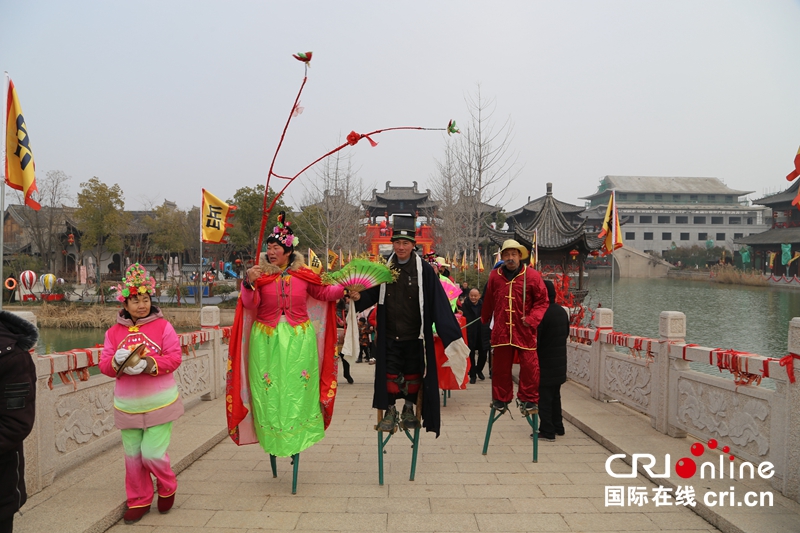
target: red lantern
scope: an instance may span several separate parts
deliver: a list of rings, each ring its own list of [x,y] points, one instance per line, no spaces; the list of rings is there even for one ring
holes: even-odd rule
[[[580,252],[574,249],[573,250],[569,252],[569,253],[573,260],[576,260]]]
[[[68,244],[73,245],[74,243],[74,236],[71,232],[69,235],[68,233]]]
[[[66,250],[62,250],[62,254],[66,256],[67,255],[67,251]]]
[[[596,257],[600,255],[598,250],[594,250],[590,252],[590,254],[591,256]]]
[[[242,262],[241,259],[236,259],[235,262],[236,265],[241,265]]]

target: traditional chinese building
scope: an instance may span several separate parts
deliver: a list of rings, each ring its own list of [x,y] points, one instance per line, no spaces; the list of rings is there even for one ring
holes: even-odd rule
[[[778,255],[774,260],[771,272],[778,276],[785,274],[788,276],[797,275],[800,267],[800,261],[796,261],[786,267],[781,263],[781,244],[791,244],[791,252],[800,251],[800,209],[790,204],[797,195],[800,188],[800,180],[796,180],[791,186],[782,192],[764,197],[752,203],[765,206],[772,210],[771,226],[765,231],[748,235],[734,240],[735,244],[748,246],[752,248],[751,265],[756,269],[764,273],[769,269],[768,260],[770,252],[774,252]]]
[[[391,250],[391,217],[396,214],[410,215],[416,218],[425,217],[426,223],[418,225],[416,239],[417,245],[421,247],[423,253],[429,253],[434,247],[434,233],[432,223],[435,217],[438,203],[430,199],[430,189],[419,193],[416,180],[411,187],[393,187],[388,180],[384,192],[378,193],[376,188],[372,192],[372,198],[362,203],[369,221],[365,231],[364,239],[369,255],[387,255]]]
[[[561,212],[560,205],[570,206],[555,199],[552,194],[552,183],[547,183],[547,191],[545,196],[535,201],[537,209],[536,214],[524,227],[520,223],[515,224],[513,230],[503,231],[490,229],[490,239],[499,246],[507,239],[514,239],[529,248],[538,258],[537,268],[544,273],[560,273],[577,272],[577,287],[578,291],[584,291],[583,280],[584,265],[587,255],[600,249],[601,243],[596,231],[588,232],[585,219],[575,225]]]

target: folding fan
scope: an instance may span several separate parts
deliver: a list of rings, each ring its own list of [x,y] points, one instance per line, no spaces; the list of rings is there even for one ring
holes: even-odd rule
[[[362,291],[384,283],[390,283],[395,281],[397,274],[390,269],[386,264],[365,259],[357,258],[349,262],[345,267],[338,271],[326,273],[323,280],[327,283],[341,285],[348,289],[356,291]]]

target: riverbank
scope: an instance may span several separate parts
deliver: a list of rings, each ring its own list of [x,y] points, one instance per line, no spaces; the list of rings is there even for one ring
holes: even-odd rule
[[[44,303],[40,305],[4,305],[3,310],[17,312],[23,311],[32,312],[36,317],[38,327],[71,329],[78,328],[107,328],[116,323],[116,318],[119,308],[115,306],[70,304],[66,305],[55,305]],[[175,328],[200,327],[200,309],[196,307],[161,307],[164,316]],[[220,326],[232,326],[235,313],[235,309],[220,309]]]

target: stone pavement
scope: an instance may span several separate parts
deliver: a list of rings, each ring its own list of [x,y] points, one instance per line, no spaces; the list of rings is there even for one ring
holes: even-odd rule
[[[671,486],[664,480],[649,481],[641,473],[634,479],[611,479],[604,467],[611,452],[670,454],[674,461],[687,455],[692,440],[670,438],[652,430],[648,419],[622,406],[594,401],[583,387],[569,382],[562,389],[564,411],[567,416],[566,435],[555,442],[540,441],[538,463],[531,463],[530,428],[518,412],[504,415],[495,423],[487,456],[481,454],[489,414],[490,380],[453,392],[442,412],[441,438],[422,432],[415,481],[409,481],[411,449],[405,434],[397,433],[386,446],[384,487],[378,484],[376,417],[370,406],[374,366],[352,364],[353,385],[341,382],[333,420],[324,440],[301,454],[297,494],[292,496],[290,459],[278,458],[278,478],[272,478],[268,456],[256,445],[237,447],[225,435],[223,401],[203,403],[188,412],[176,426],[170,455],[180,471],[175,509],[163,516],[154,509],[134,526],[119,522],[124,506],[122,453],[118,446],[83,471],[100,470],[82,482],[74,472],[55,482],[60,488],[35,496],[16,520],[17,532],[110,531],[119,533],[295,531],[493,531],[693,531],[758,532],[800,531],[800,506],[774,492],[774,505],[771,509],[697,506],[705,519],[684,506],[657,506],[651,501],[641,507],[605,507],[605,486],[642,487],[650,493],[657,484]],[[730,480],[702,481],[697,477],[686,481],[699,489],[729,490]],[[736,481],[738,499],[748,490],[771,490],[766,483]],[[618,461],[614,472],[630,472],[630,467]],[[197,460],[192,460],[215,442],[220,442]],[[655,472],[664,470],[661,458]]]

